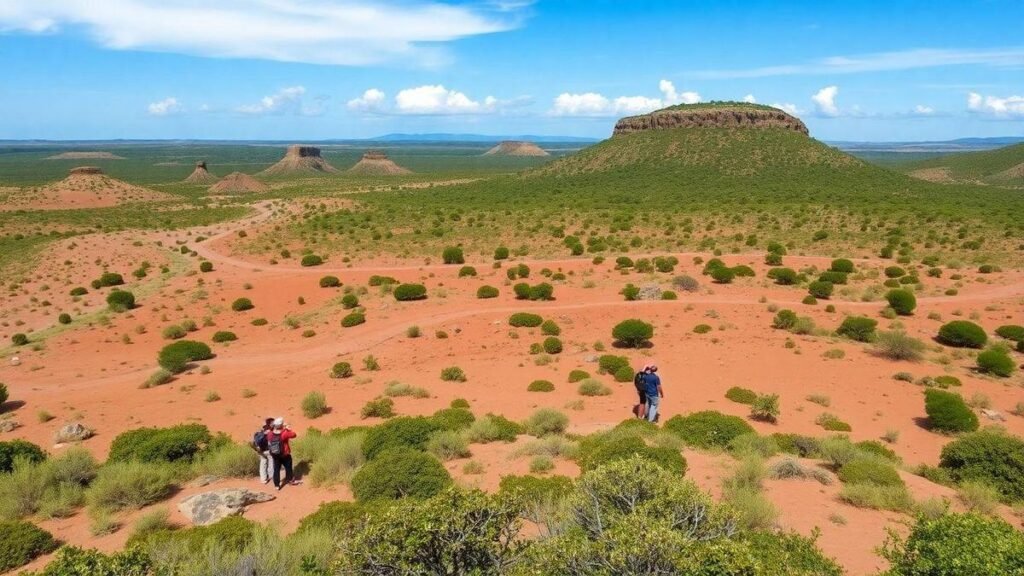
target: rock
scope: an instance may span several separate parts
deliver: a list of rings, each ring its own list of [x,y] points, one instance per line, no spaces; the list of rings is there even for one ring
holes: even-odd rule
[[[1005,421],[1005,417],[999,412],[995,410],[987,409],[982,409],[981,411],[984,416],[991,420],[996,421]]]
[[[589,363],[597,362],[599,358],[598,355],[592,354],[587,356],[586,356],[584,360]]]
[[[228,488],[193,495],[180,502],[177,509],[195,525],[209,525],[229,516],[240,515],[253,504],[271,501],[275,499],[274,495],[263,492],[256,492],[241,488]]]
[[[618,135],[647,130],[708,127],[721,128],[782,128],[795,131],[805,135],[809,133],[803,122],[781,110],[767,106],[738,103],[729,103],[718,106],[705,105],[690,107],[683,105],[663,109],[647,114],[623,118],[617,122],[613,134]]]
[[[12,419],[5,419],[0,421],[0,432],[11,432],[20,427],[20,423]]]
[[[56,444],[61,444],[70,442],[74,442],[86,440],[94,435],[94,431],[79,422],[73,422],[65,425],[56,432],[54,439]]]

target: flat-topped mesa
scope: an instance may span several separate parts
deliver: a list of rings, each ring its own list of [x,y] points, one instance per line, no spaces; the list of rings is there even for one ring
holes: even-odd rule
[[[378,150],[368,150],[363,153],[362,159],[371,160],[388,160],[388,156],[385,152]]]
[[[321,155],[321,151],[318,147],[302,145],[291,145],[287,147],[285,155],[280,161],[259,173],[261,175],[284,175],[298,173],[334,173],[338,170],[325,161]]]
[[[187,183],[198,184],[209,184],[217,182],[217,177],[210,173],[207,168],[207,163],[204,161],[198,161],[197,160],[194,171],[183,181]]]
[[[768,128],[790,130],[809,136],[808,129],[801,120],[777,108],[761,105],[735,102],[716,103],[673,106],[642,115],[623,118],[616,123],[613,135],[619,135],[648,130],[687,128],[763,129]]]
[[[532,142],[524,141],[507,140],[501,142],[484,153],[485,156],[490,155],[518,156],[541,157],[551,156],[550,154]]]
[[[81,166],[70,169],[69,174],[71,176],[94,175],[102,175],[104,174],[101,168],[94,166]]]
[[[359,161],[352,167],[348,169],[349,173],[366,175],[381,176],[386,176],[408,174],[412,171],[398,165],[388,157],[386,153],[380,150],[366,150]]]

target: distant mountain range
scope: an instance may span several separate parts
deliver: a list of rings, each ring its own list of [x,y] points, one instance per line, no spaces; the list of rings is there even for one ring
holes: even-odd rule
[[[904,152],[909,153],[932,152],[961,152],[989,150],[1024,142],[1024,137],[993,137],[989,138],[963,138],[945,141],[934,141],[878,142],[829,141],[828,144],[845,151],[852,152],[888,152],[897,153]]]
[[[367,139],[365,140],[383,142],[483,142],[494,143],[507,140],[553,143],[593,143],[601,139],[569,136],[515,135],[489,135],[458,133],[427,133],[417,134],[393,133]]]

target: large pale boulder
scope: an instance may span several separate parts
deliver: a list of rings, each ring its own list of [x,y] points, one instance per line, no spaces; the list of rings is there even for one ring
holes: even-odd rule
[[[195,525],[206,525],[214,523],[226,517],[243,514],[248,507],[254,504],[274,500],[275,496],[269,493],[252,491],[242,488],[229,488],[196,494],[185,499],[178,504],[178,510],[184,515]]]

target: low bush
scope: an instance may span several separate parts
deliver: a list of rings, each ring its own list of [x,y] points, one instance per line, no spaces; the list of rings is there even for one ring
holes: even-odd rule
[[[753,428],[741,418],[714,411],[701,411],[684,416],[678,415],[671,418],[664,425],[665,429],[681,438],[686,444],[700,448],[725,448],[737,436],[754,432]]]
[[[363,312],[353,311],[342,318],[341,322],[341,326],[345,328],[350,328],[366,323],[366,317]]]
[[[797,314],[791,310],[787,309],[784,309],[777,312],[773,320],[772,327],[777,329],[788,330],[792,329],[795,325],[798,319]]]
[[[65,325],[72,323],[72,317],[67,313],[61,313],[58,317],[58,323]]]
[[[176,472],[168,463],[147,461],[109,462],[100,471],[89,487],[86,493],[89,504],[94,508],[109,511],[136,510],[164,499],[173,494]]]
[[[430,418],[439,428],[444,430],[459,431],[470,428],[477,419],[468,408],[454,406],[436,411]]]
[[[737,403],[750,405],[754,403],[758,396],[757,393],[752,390],[740,387],[732,387],[726,391],[725,397],[730,400]]]
[[[569,422],[568,416],[556,410],[548,408],[541,408],[533,413],[524,423],[524,429],[526,433],[536,437],[540,437],[552,434],[560,434],[564,432]]]
[[[297,529],[297,533],[318,532],[325,532],[335,537],[348,533],[358,526],[367,514],[366,508],[354,502],[338,501],[329,501],[321,504],[316,511],[302,518]]]
[[[598,380],[590,378],[581,382],[578,387],[578,393],[583,396],[606,396],[612,394],[612,390],[608,387]]]
[[[942,450],[939,463],[940,469],[948,471],[952,479],[958,482],[973,481],[986,483],[996,489],[1007,502],[1024,502],[1024,482],[1020,482],[1024,475],[1024,440],[995,428],[988,428],[977,432],[966,434],[947,444]]]
[[[214,268],[213,267],[213,263],[209,261],[204,261],[200,263],[199,269],[201,273],[205,273],[212,272]]]
[[[233,332],[227,331],[217,331],[212,335],[211,340],[216,343],[222,343],[227,342],[234,341],[238,339],[237,335]]]
[[[7,441],[0,441],[0,474],[10,473],[14,468],[15,460],[21,460],[27,463],[38,463],[43,462],[46,458],[46,453],[38,446],[30,442],[19,439]]]
[[[541,325],[541,331],[543,335],[550,336],[559,336],[561,333],[561,328],[554,321],[549,319],[544,321]]]
[[[114,438],[111,444],[108,460],[112,462],[138,461],[143,462],[166,462],[191,461],[212,444],[214,439],[205,425],[199,424],[182,424],[165,428],[139,428],[123,432]]]
[[[324,260],[320,256],[313,254],[308,254],[303,256],[300,262],[301,266],[305,267],[309,267],[318,266],[322,264]]]
[[[488,299],[495,298],[499,296],[499,290],[493,286],[485,285],[478,288],[476,295],[478,299]]]
[[[399,301],[413,301],[425,299],[427,296],[426,287],[421,284],[401,284],[394,289],[393,294],[394,298]]]
[[[488,414],[474,422],[466,432],[467,438],[474,443],[486,443],[498,441],[509,442],[514,442],[519,434],[524,433],[523,426],[500,415]]]
[[[428,451],[442,461],[446,461],[463,458],[467,458],[471,456],[468,442],[463,435],[456,431],[450,430],[440,430],[435,432],[429,437],[426,447]]]
[[[908,290],[902,289],[894,289],[887,292],[885,297],[889,305],[897,314],[905,316],[912,314],[916,307],[917,303],[914,293]]]
[[[353,477],[351,484],[353,495],[359,503],[377,500],[390,500],[402,498],[428,498],[438,493],[452,483],[451,476],[440,462],[430,455],[418,450],[398,447],[386,450],[360,468]]]
[[[330,374],[331,378],[347,378],[353,376],[353,370],[351,364],[348,362],[338,362],[333,365]]]
[[[195,470],[206,475],[210,475],[220,478],[250,478],[258,475],[259,457],[250,445],[246,445],[230,443],[206,452],[196,461]]]
[[[457,382],[464,382],[468,380],[464,372],[460,367],[453,366],[449,367],[443,368],[440,375],[442,381]]]
[[[621,322],[614,327],[612,333],[613,338],[624,346],[634,348],[638,348],[647,344],[654,335],[654,329],[653,325],[638,319],[628,319]]]
[[[827,413],[822,413],[814,422],[828,431],[845,432],[852,431],[852,427],[847,423],[841,420],[835,415]]]
[[[509,258],[510,252],[508,248],[503,246],[498,246],[500,247],[496,248],[493,256],[494,260],[504,260]]]
[[[724,265],[715,267],[710,270],[710,275],[714,282],[720,284],[728,284],[732,283],[736,276],[736,272],[731,268],[725,267]]]
[[[926,348],[925,343],[900,331],[885,331],[877,333],[874,342],[874,349],[879,355],[889,359],[899,361],[903,360],[916,361],[921,359]]]
[[[116,312],[124,312],[132,309],[136,307],[136,303],[134,294],[128,291],[120,290],[114,290],[107,296],[106,301],[110,310]]]
[[[1016,325],[1005,325],[998,327],[994,332],[999,336],[1006,339],[1017,342],[1024,341],[1024,326]]]
[[[472,266],[463,266],[459,271],[458,276],[459,278],[468,277],[473,277],[477,276],[477,270]]]
[[[164,369],[174,374],[184,372],[190,362],[212,359],[213,355],[209,346],[203,343],[189,340],[179,340],[163,347],[158,355],[158,364]]]
[[[367,282],[370,287],[386,286],[395,285],[399,284],[398,280],[392,277],[388,276],[371,275]]]
[[[891,462],[875,457],[856,457],[841,467],[837,473],[842,482],[849,484],[857,484],[868,483],[883,486],[901,486],[905,485]]]
[[[238,312],[250,310],[254,308],[252,301],[248,298],[239,298],[233,301],[231,305],[231,310]]]
[[[680,290],[687,292],[696,292],[699,288],[699,282],[690,276],[686,275],[683,275],[673,278],[673,286]]]
[[[853,262],[848,259],[835,259],[831,262],[830,269],[832,271],[847,274],[854,273],[855,269]]]
[[[324,393],[320,391],[311,391],[304,396],[300,404],[302,412],[306,418],[313,419],[317,418],[325,414],[329,411]]]
[[[848,275],[844,273],[833,271],[825,271],[820,274],[818,280],[823,282],[827,282],[836,285],[846,285],[848,282]]]
[[[331,275],[320,277],[319,282],[319,286],[322,288],[335,288],[341,286],[341,282],[339,278]]]
[[[446,247],[442,253],[442,259],[444,263],[449,265],[456,264],[464,264],[464,256],[462,248],[458,247]]]
[[[883,576],[955,576],[973,574],[1024,574],[1024,534],[1001,519],[969,513],[965,514],[943,514],[933,518],[919,517],[906,538],[891,533],[879,552],[890,564],[889,570]]]
[[[908,512],[913,506],[913,500],[905,485],[884,486],[870,483],[845,484],[839,494],[839,499],[855,507],[879,510],[889,510],[899,512]]]
[[[956,320],[943,325],[940,329],[937,338],[940,342],[949,346],[958,347],[974,348],[979,349],[983,347],[987,341],[987,335],[982,327],[970,321]]]
[[[925,389],[925,408],[931,429],[947,433],[970,432],[978,429],[979,423],[977,416],[966,404],[959,394],[944,391],[932,388]]]
[[[995,375],[1001,377],[1010,377],[1016,367],[1016,364],[1003,348],[993,347],[978,354],[976,360],[979,371]]]
[[[599,372],[605,374],[614,374],[622,368],[628,368],[632,371],[628,358],[624,356],[608,355],[601,355],[598,360]]]
[[[830,298],[833,292],[833,283],[819,280],[820,281],[811,282],[808,286],[808,293],[815,298],[822,299],[826,299]]]
[[[906,275],[906,271],[902,268],[897,266],[891,266],[884,269],[884,275],[888,278],[894,279],[899,278]]]
[[[97,289],[99,288],[123,285],[124,281],[121,274],[109,272],[104,272],[100,277],[92,282],[92,286]]]
[[[751,416],[753,419],[767,421],[772,423],[776,422],[780,414],[779,401],[779,394],[767,394],[758,396],[751,405]]]
[[[82,296],[87,294],[88,290],[84,287],[79,286],[72,289],[69,294],[73,297]]]
[[[790,268],[777,267],[769,270],[766,276],[777,284],[780,285],[792,285],[797,283],[799,277],[796,271]]]
[[[552,392],[555,388],[553,383],[547,380],[536,380],[531,382],[528,386],[527,390],[530,392]]]
[[[578,370],[573,370],[569,373],[568,378],[568,383],[576,383],[591,377],[590,373],[586,371],[577,369]]]
[[[878,323],[876,320],[865,317],[849,316],[842,323],[835,332],[840,335],[859,342],[870,342],[874,339],[875,333],[875,329]]]
[[[171,340],[181,339],[187,335],[187,331],[181,325],[169,325],[162,330],[161,334],[164,339]]]
[[[12,521],[0,521],[0,573],[4,573],[23,566],[38,557],[56,550],[59,544],[50,533],[28,522],[17,520]]]
[[[527,327],[532,328],[541,326],[543,322],[543,318],[537,314],[525,313],[515,313],[510,316],[509,321],[509,325],[513,327]]]
[[[434,420],[423,417],[399,417],[388,420],[384,423],[369,429],[363,443],[363,454],[370,461],[383,452],[395,448],[410,448],[424,451],[427,440],[432,433],[440,429],[439,425]]]

